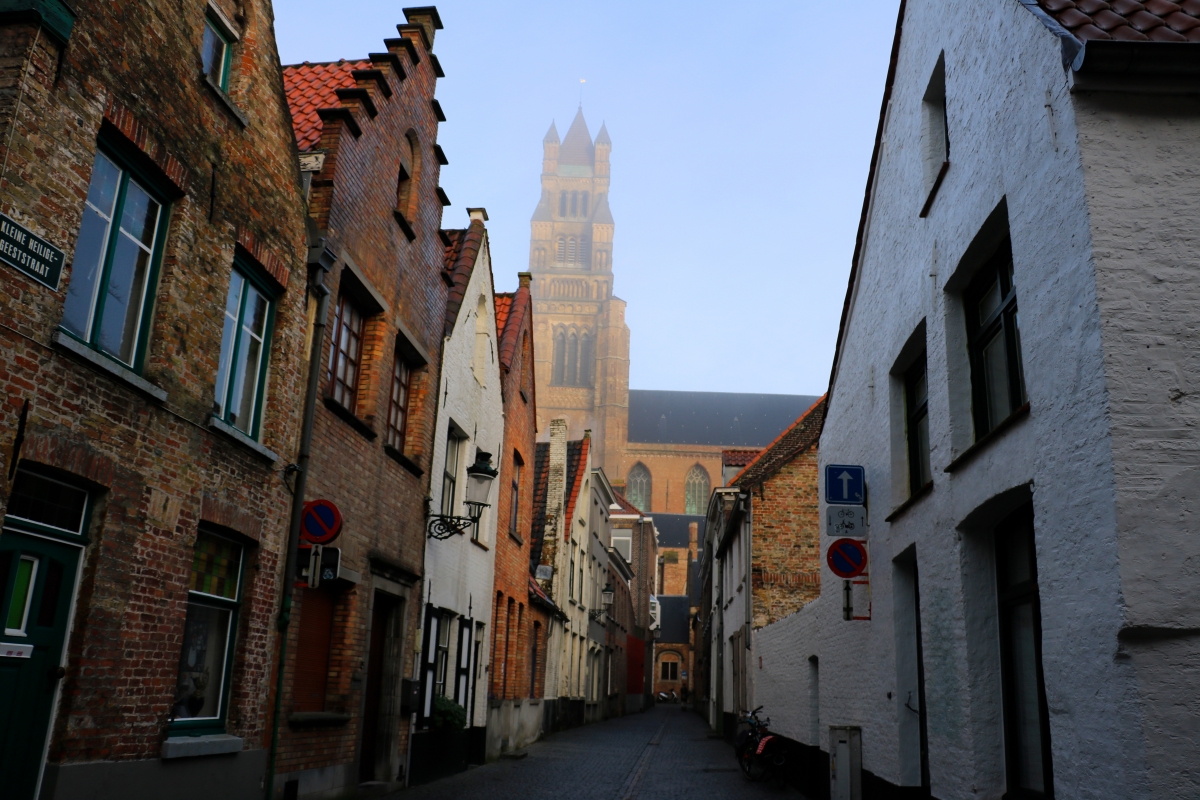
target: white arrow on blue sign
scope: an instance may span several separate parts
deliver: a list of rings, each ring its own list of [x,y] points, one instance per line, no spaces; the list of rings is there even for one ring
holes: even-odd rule
[[[830,464],[825,467],[825,494],[826,502],[830,504],[853,505],[865,505],[865,471],[863,466]]]

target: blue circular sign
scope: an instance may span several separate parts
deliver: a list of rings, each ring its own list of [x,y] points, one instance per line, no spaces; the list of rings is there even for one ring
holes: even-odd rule
[[[839,577],[846,579],[857,577],[865,571],[867,564],[867,554],[866,549],[862,542],[854,539],[843,538],[836,541],[829,547],[827,555],[827,562],[831,570]]]

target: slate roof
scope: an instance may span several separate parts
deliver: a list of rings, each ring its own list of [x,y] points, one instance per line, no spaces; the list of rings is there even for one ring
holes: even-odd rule
[[[453,330],[483,241],[485,229],[482,220],[472,220],[468,228],[443,231],[451,243],[444,248],[444,270],[453,281],[448,294],[444,323],[444,335],[449,336]]]
[[[661,638],[657,640],[655,644],[683,643],[690,643],[690,598],[686,595],[659,595],[660,617]]]
[[[302,152],[312,150],[320,141],[323,123],[318,113],[320,109],[340,108],[341,104],[336,91],[341,88],[354,88],[357,84],[352,74],[354,70],[372,68],[370,60],[352,61],[341,60],[328,63],[308,63],[283,67],[284,90],[292,116],[294,133],[298,148]]]
[[[560,147],[558,164],[594,166],[594,147],[589,133],[581,105]]]
[[[703,540],[705,525],[705,515],[669,514],[656,513],[652,515],[658,534],[658,542],[661,547],[687,548],[689,544],[689,525],[693,522],[698,523],[698,542]]]
[[[729,447],[761,447],[767,445],[818,399],[814,396],[735,393],[663,391],[656,390],[629,390],[627,441],[662,444],[723,445]]]
[[[1137,0],[1116,0],[1110,3],[1103,0],[1038,0],[1039,6],[1081,41],[1100,40],[1178,42],[1200,42],[1200,0],[1184,0],[1179,4],[1166,0],[1148,0],[1144,3]]]
[[[772,475],[810,447],[816,444],[820,436],[827,407],[827,395],[821,398],[741,471],[729,483],[744,489],[757,485]]]

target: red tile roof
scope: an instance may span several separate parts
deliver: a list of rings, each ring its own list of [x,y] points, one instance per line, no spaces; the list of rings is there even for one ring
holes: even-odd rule
[[[569,540],[576,504],[579,497],[586,469],[588,452],[590,448],[590,437],[586,436],[582,441],[568,442],[566,481],[568,489],[565,506],[565,515],[564,540]]]
[[[745,489],[757,485],[788,464],[796,457],[818,442],[827,406],[827,395],[821,398],[745,467],[729,484]]]
[[[1038,0],[1039,5],[1065,28],[1082,41],[1111,39],[1125,41],[1200,42],[1200,0],[1184,0],[1179,4],[1165,0],[1148,0],[1144,3],[1137,0],[1116,0],[1110,3],[1103,0]]]
[[[339,88],[352,88],[357,85],[351,71],[371,68],[371,61],[341,61],[329,63],[306,63],[283,67],[284,87],[293,120],[294,133],[300,152],[311,150],[319,144],[323,127],[323,123],[318,113],[320,109],[341,108],[341,103],[336,93]]]
[[[631,503],[620,492],[614,491],[618,503],[624,513],[628,514],[643,515],[643,512]]]
[[[506,323],[513,304],[514,293],[497,293],[494,298],[497,331],[502,338]]]
[[[753,461],[762,451],[761,449],[727,449],[722,451],[722,465],[744,467]]]
[[[452,282],[448,295],[444,324],[444,335],[449,336],[453,330],[465,295],[466,289],[483,243],[485,230],[483,222],[479,220],[472,220],[468,228],[444,231],[451,242],[444,249],[444,267]]]
[[[526,319],[532,319],[532,301],[528,286],[522,286],[514,293],[496,294],[496,317],[499,342],[499,358],[501,366],[507,371],[511,368],[518,350],[520,333]]]

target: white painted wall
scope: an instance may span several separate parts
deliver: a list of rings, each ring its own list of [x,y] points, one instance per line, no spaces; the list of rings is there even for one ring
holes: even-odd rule
[[[994,574],[990,537],[961,525],[971,512],[1005,490],[1032,483],[1043,634],[1043,665],[1049,705],[1056,798],[1197,797],[1196,753],[1198,548],[1190,506],[1200,494],[1196,436],[1197,313],[1198,110],[1194,100],[1071,96],[1057,38],[1016,1],[962,4],[909,0],[886,131],[842,354],[820,447],[821,463],[862,463],[870,491],[871,621],[842,622],[840,583],[825,566],[821,600],[755,634],[756,694],[781,734],[828,749],[829,725],[861,725],[864,768],[895,784],[914,783],[908,709],[903,572],[892,560],[914,546],[919,575],[933,796],[999,798],[1005,785]],[[1025,378],[1032,412],[952,474],[943,470],[973,439],[962,318],[951,293],[959,260],[991,211],[1006,197],[1013,245]],[[934,490],[889,524],[884,519],[905,496],[904,459],[894,460],[894,365],[902,346],[925,320]],[[922,96],[941,52],[945,51],[951,166],[927,220],[918,217],[927,189],[921,156]],[[1120,634],[1132,625],[1181,628],[1181,635],[1141,645]]]
[[[469,437],[461,447],[458,470],[456,514],[465,516],[466,468],[474,462],[477,448],[492,454],[495,465],[502,450],[503,420],[490,257],[486,233],[453,331],[444,341],[430,491],[432,513],[440,513],[442,502],[442,477],[446,460],[447,435],[452,423]],[[495,506],[499,489],[493,485],[488,507],[480,520],[480,546],[471,540],[471,531],[443,540],[427,539],[425,561],[428,602],[485,625],[479,668],[475,671],[476,699],[470,725],[485,726],[487,713],[487,672],[490,662],[494,564],[494,545],[497,528]],[[451,684],[456,657],[457,624],[452,638],[447,685]]]

